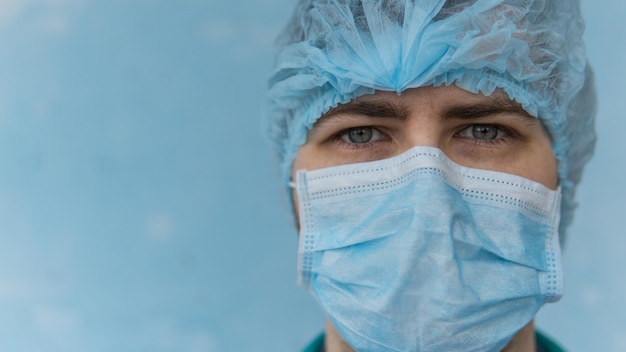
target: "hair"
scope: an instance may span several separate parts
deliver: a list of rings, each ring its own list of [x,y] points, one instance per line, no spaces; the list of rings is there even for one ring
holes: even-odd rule
[[[290,180],[291,166],[300,145],[304,143],[307,132],[319,117],[332,108],[362,95],[381,90],[401,92],[410,88],[453,84],[472,92],[490,95],[499,87],[531,115],[539,118],[548,130],[559,166],[559,181],[563,197],[560,228],[561,241],[573,217],[575,189],[580,180],[584,166],[593,153],[596,138],[594,130],[596,99],[592,72],[588,64],[582,37],[584,26],[577,0],[387,0],[369,1],[347,0],[300,0],[289,23],[277,40],[277,54],[274,72],[269,81],[268,127],[279,161],[285,188]]]

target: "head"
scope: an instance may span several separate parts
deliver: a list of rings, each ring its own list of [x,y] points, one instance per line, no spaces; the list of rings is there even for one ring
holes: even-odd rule
[[[467,167],[501,172],[521,176],[555,190],[558,186],[557,163],[552,150],[550,137],[540,121],[526,112],[518,103],[511,101],[505,93],[498,89],[488,96],[471,93],[453,85],[436,87],[430,86],[408,89],[399,94],[394,92],[378,91],[373,94],[361,96],[332,109],[319,119],[309,131],[305,143],[300,147],[292,166],[292,179],[296,179],[296,171],[301,170],[314,170],[335,166],[387,159],[399,155],[416,146],[425,146],[439,148],[454,162]],[[298,204],[294,190],[294,205]]]
[[[329,339],[337,325],[341,336],[358,350],[390,345],[399,350],[463,350],[468,344],[484,350],[504,347],[510,340],[533,344],[531,339],[517,337],[532,335],[532,319],[543,302],[558,300],[561,290],[559,235],[562,242],[575,207],[574,195],[583,167],[593,152],[595,101],[592,73],[587,64],[582,39],[583,25],[577,0],[398,0],[376,1],[336,0],[301,0],[281,37],[275,71],[270,80],[270,133],[276,147],[285,189],[298,178],[299,201],[294,194],[293,205],[301,217],[299,280],[313,291],[330,319]],[[466,202],[463,186],[449,180],[459,175],[459,182],[475,183],[480,195],[506,184],[499,196],[529,192],[521,206],[499,205],[495,199]],[[388,192],[378,185],[390,184],[396,187],[409,178],[412,186]],[[440,174],[430,177],[424,165],[431,165]],[[524,185],[522,192],[507,185]],[[415,166],[406,173],[403,164]]]
[[[563,194],[560,229],[561,241],[573,217],[575,189],[585,164],[592,154],[595,141],[593,122],[595,111],[595,95],[591,71],[587,65],[582,35],[584,27],[576,0],[543,0],[513,1],[502,0],[362,1],[321,1],[305,0],[299,2],[291,21],[280,37],[275,71],[270,80],[270,133],[275,145],[285,186],[290,182],[296,158],[316,122],[334,109],[372,94],[389,96],[392,92],[400,99],[415,88],[442,87],[438,92],[454,90],[446,87],[456,87],[466,92],[486,96],[506,97],[544,126],[556,164],[557,182]]]

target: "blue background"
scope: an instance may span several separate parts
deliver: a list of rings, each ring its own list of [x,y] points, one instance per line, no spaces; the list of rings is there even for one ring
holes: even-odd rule
[[[107,0],[0,0],[0,351],[296,351],[323,329],[323,317],[310,296],[295,285],[297,240],[282,200],[271,150],[262,133],[261,122],[266,82],[272,62],[272,41],[291,13],[293,1]],[[600,103],[597,127],[600,137],[595,157],[588,167],[578,195],[581,204],[565,250],[566,294],[562,302],[543,308],[537,324],[572,351],[626,351],[625,209],[626,147],[624,110],[626,63],[626,1],[586,1],[582,6],[588,24],[587,39],[590,58],[596,70]]]

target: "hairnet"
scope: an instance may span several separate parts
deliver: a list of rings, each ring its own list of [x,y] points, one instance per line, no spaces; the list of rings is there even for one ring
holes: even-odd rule
[[[584,27],[577,0],[306,0],[300,0],[291,20],[278,39],[279,48],[274,71],[269,82],[269,131],[277,152],[284,184],[289,183],[291,167],[299,146],[305,142],[307,131],[329,109],[359,96],[381,90],[401,92],[410,88],[432,85],[456,85],[471,92],[489,95],[500,88],[532,115],[540,118],[550,134],[554,153],[559,163],[559,180],[563,195],[560,233],[563,240],[565,228],[572,221],[575,188],[580,179],[583,167],[593,152],[595,142],[594,121],[596,100],[592,74],[587,62],[582,36]]]

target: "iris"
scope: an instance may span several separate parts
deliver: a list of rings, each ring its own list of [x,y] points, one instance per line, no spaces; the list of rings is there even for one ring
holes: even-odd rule
[[[498,134],[498,129],[496,126],[492,125],[475,125],[472,129],[472,136],[477,139],[484,140],[492,140],[496,138]]]
[[[348,131],[348,138],[350,142],[358,144],[362,144],[371,141],[373,133],[372,128],[370,127],[358,127],[360,128],[355,128]]]

